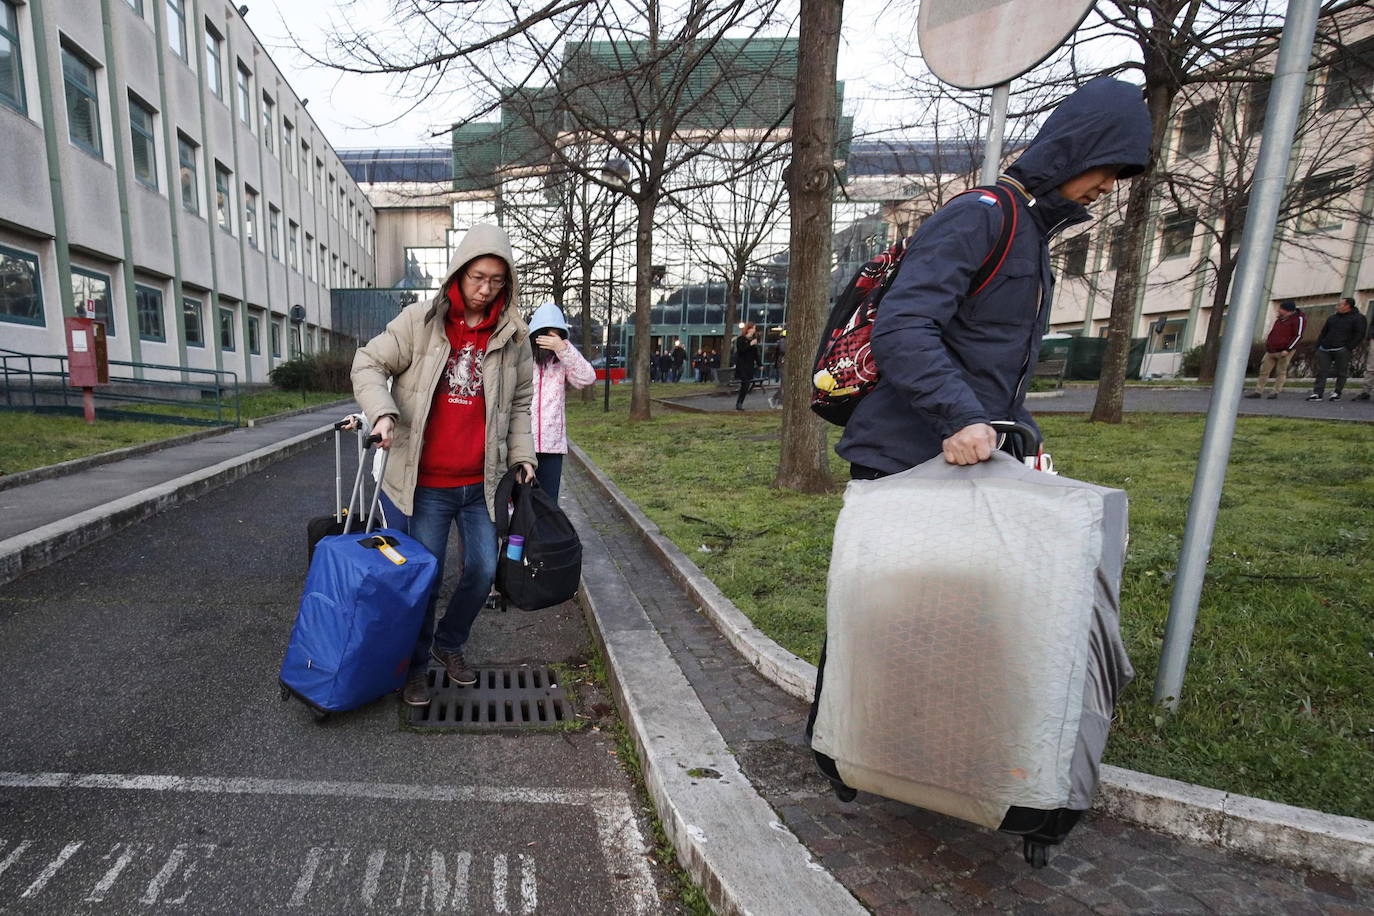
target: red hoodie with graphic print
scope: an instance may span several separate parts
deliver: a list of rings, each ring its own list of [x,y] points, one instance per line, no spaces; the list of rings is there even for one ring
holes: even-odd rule
[[[435,391],[425,431],[418,472],[417,485],[429,487],[454,487],[480,483],[484,480],[485,456],[485,402],[482,369],[489,340],[505,303],[504,295],[498,298],[478,325],[470,328],[464,319],[465,307],[456,277],[447,290],[450,305],[445,317],[445,330],[450,346],[449,358]]]

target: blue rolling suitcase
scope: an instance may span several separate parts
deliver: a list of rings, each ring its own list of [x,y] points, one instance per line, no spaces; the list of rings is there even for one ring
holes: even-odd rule
[[[366,460],[360,461],[343,533],[322,538],[316,546],[279,678],[282,700],[295,695],[321,719],[330,713],[357,708],[402,687],[440,563],[417,541],[395,528],[373,529],[380,485],[374,492],[366,531],[349,530],[360,506]],[[378,478],[385,472],[385,451]]]

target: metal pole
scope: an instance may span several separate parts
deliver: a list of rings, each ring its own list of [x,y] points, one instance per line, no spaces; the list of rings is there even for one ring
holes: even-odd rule
[[[999,174],[1009,97],[1010,82],[995,85],[992,90],[990,116],[980,181],[981,185],[990,185],[995,183]]]
[[[1249,210],[1239,252],[1232,299],[1190,505],[1154,692],[1154,701],[1176,711],[1189,655],[1241,395],[1252,335],[1263,296],[1268,257],[1284,192],[1295,128],[1302,106],[1320,0],[1290,0],[1269,101]]]
[[[611,243],[609,251],[606,317],[606,325],[604,331],[603,360],[605,375],[603,412],[609,412],[609,405],[611,381],[610,339],[612,316],[612,304],[614,284],[614,256],[616,237],[616,208],[613,201],[611,208]]]

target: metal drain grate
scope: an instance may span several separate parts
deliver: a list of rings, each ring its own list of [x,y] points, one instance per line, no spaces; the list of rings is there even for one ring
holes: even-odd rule
[[[555,672],[545,666],[512,668],[478,668],[478,684],[464,687],[452,683],[444,669],[431,667],[428,674],[432,702],[426,707],[409,707],[408,723],[416,727],[479,728],[549,727],[573,720],[573,707]]]

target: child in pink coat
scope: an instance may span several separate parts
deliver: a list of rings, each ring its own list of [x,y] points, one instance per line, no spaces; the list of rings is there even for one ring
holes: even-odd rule
[[[568,326],[562,311],[554,303],[545,303],[536,310],[528,322],[535,359],[534,394],[531,404],[532,430],[538,464],[536,475],[540,487],[556,500],[559,493],[563,459],[568,450],[565,417],[566,386],[583,389],[595,382],[595,371],[589,363],[568,340]]]

